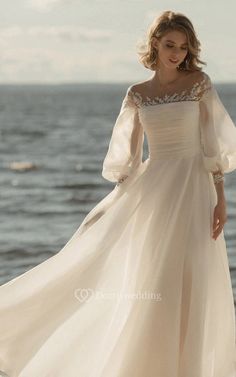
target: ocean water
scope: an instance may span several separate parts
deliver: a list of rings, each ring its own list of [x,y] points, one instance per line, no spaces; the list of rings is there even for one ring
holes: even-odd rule
[[[120,109],[121,103],[126,90],[130,83],[118,84],[41,85],[0,85],[0,92],[0,196],[0,230],[0,284],[6,282],[36,265],[58,252],[75,232],[86,215],[97,203],[113,189],[114,184],[107,181],[101,176],[102,166],[115,121]],[[236,297],[236,172],[226,174],[225,188],[227,203],[228,220],[224,228],[233,288]],[[215,84],[218,92],[232,119],[236,122],[236,84]],[[144,160],[148,155],[147,142],[145,138],[144,151]],[[23,169],[19,163],[25,163]]]

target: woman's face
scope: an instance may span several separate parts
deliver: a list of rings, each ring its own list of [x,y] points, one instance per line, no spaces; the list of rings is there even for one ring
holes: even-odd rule
[[[186,34],[182,32],[175,30],[176,31],[171,31],[167,33],[159,40],[155,37],[153,41],[153,45],[158,51],[157,65],[161,64],[162,64],[167,68],[176,69],[178,65],[182,63],[186,56],[188,52],[188,46]]]

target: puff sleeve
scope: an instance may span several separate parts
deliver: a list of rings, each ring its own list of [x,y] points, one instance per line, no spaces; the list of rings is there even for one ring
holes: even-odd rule
[[[134,96],[130,87],[126,91],[125,97],[123,99],[120,111],[114,126],[109,144],[107,153],[103,162],[102,175],[104,178],[112,182],[118,182],[124,175],[128,176],[134,172],[139,167],[142,162],[143,150],[144,132],[139,117],[137,104],[135,103]]]
[[[209,76],[205,72],[205,83],[203,92],[199,101],[200,113],[200,134],[202,149],[202,153],[204,165],[207,171],[211,172],[219,170],[223,173],[228,173],[236,169],[236,127],[220,99],[218,94]]]

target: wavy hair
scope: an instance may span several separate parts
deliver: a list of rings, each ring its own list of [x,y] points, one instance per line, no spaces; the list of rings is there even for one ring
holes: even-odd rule
[[[197,64],[207,65],[207,63],[199,59],[201,49],[200,46],[200,42],[197,37],[192,22],[183,14],[178,12],[178,13],[169,10],[163,12],[160,16],[155,18],[150,26],[147,31],[145,39],[136,45],[138,49],[137,52],[139,56],[139,61],[147,68],[151,70],[155,70],[156,62],[158,57],[158,53],[152,44],[152,41],[155,36],[159,40],[167,33],[175,30],[179,31],[184,32],[187,38],[188,48],[188,52],[183,62],[179,65],[177,69],[179,70],[196,71],[196,70],[200,71],[203,69]]]

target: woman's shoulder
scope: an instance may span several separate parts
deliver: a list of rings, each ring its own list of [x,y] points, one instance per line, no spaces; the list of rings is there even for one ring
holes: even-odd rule
[[[202,70],[200,71],[198,71],[197,75],[196,84],[195,84],[197,89],[202,93],[206,92],[207,91],[212,88],[213,85],[212,82],[211,78],[209,74]]]
[[[142,102],[146,92],[147,92],[147,84],[149,80],[145,80],[147,81],[142,81],[132,84],[127,88],[126,95],[125,97],[129,104],[134,106],[136,107]]]
[[[211,82],[211,79],[209,75],[205,71],[201,70],[195,70],[193,71],[187,71],[185,77],[186,75],[186,83],[189,83],[187,82],[194,84],[206,82],[208,83]]]
[[[196,71],[189,72],[187,75],[187,76],[186,80],[183,80],[183,86],[187,89],[192,90],[192,92],[201,93],[206,91],[206,89],[208,89],[212,87],[212,84],[211,79],[209,74],[202,70],[194,70]]]
[[[195,75],[196,77],[196,81],[204,85],[208,85],[207,86],[211,85],[211,78],[209,74],[202,70],[198,71],[197,70]]]
[[[140,81],[136,83],[131,84],[128,88],[128,92],[130,92],[134,94],[138,92],[139,94],[141,91],[141,94],[146,87],[147,87],[148,83],[151,80],[146,80],[144,81]]]

